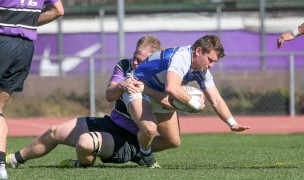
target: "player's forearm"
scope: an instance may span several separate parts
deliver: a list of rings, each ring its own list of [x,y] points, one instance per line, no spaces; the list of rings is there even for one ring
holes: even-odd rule
[[[220,119],[224,122],[230,127],[233,125],[237,124],[237,123],[234,119],[231,112],[228,107],[224,100],[221,98],[212,103],[212,106],[215,111],[218,115]]]
[[[149,96],[155,100],[155,101],[163,106],[165,106],[167,108],[171,109],[175,109],[174,106],[173,108],[169,102],[169,97],[166,93],[155,90],[146,85],[145,86],[143,93]]]
[[[106,99],[110,102],[118,100],[120,98],[124,91],[122,86],[118,83],[119,84],[113,84],[109,85],[106,91]]]
[[[64,9],[60,0],[53,5],[48,6],[44,9],[42,11],[39,17],[38,22],[38,26],[40,26],[49,23],[53,21],[59,17],[64,15]]]

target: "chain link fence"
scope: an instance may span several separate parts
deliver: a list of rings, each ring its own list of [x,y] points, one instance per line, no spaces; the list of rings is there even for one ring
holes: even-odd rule
[[[106,101],[105,96],[105,91],[114,67],[118,59],[118,55],[111,56],[100,56],[80,57],[78,56],[50,57],[49,62],[45,62],[43,57],[34,57],[32,72],[27,79],[23,92],[14,94],[6,109],[8,117],[33,117],[37,116],[48,117],[94,116],[109,113],[114,104]],[[304,65],[303,54],[283,54],[229,54],[211,70],[217,87],[233,113],[237,115],[300,115],[304,114],[304,96],[303,89]],[[199,114],[208,115],[215,115],[211,107],[207,104],[207,108]],[[78,61],[78,66],[71,69],[67,69],[74,64]],[[265,69],[259,67],[264,63],[266,64]],[[189,85],[197,86],[194,82]],[[39,63],[39,68],[34,65]]]

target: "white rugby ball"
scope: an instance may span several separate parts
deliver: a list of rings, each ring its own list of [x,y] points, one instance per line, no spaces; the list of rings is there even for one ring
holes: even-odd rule
[[[182,86],[192,97],[198,100],[200,99],[202,92],[201,90],[191,86]],[[193,110],[193,108],[176,100],[173,100],[172,102],[175,107],[179,110],[186,112],[192,112]]]

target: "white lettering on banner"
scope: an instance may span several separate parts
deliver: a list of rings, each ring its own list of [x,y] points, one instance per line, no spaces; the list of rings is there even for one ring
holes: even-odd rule
[[[63,74],[65,74],[70,71],[77,67],[79,64],[99,50],[101,47],[99,43],[97,43],[84,49],[80,51],[75,54],[75,57],[69,57],[65,58],[62,60],[61,69]],[[60,75],[59,64],[57,63],[52,63],[50,59],[50,49],[49,47],[44,50],[43,54],[43,58],[41,60],[39,71],[40,76],[58,76]]]

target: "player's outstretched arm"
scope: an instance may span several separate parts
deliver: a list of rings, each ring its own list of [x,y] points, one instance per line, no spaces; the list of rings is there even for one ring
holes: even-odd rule
[[[290,31],[285,32],[282,34],[281,35],[277,40],[277,46],[278,48],[282,48],[285,41],[289,41],[293,40],[297,37],[302,35],[304,32],[304,23],[299,26],[295,28]]]
[[[213,88],[208,88],[208,89],[204,91],[206,98],[210,103],[215,111],[218,115],[221,120],[223,121],[230,127],[231,131],[238,132],[244,131],[250,128],[251,127],[247,126],[239,125],[234,118],[231,113],[226,103],[220,94],[216,87],[211,87]]]
[[[55,4],[47,6],[43,9],[39,17],[38,22],[38,26],[40,26],[51,22],[59,17],[64,15],[64,10],[63,6],[61,2],[61,0],[58,0]]]

